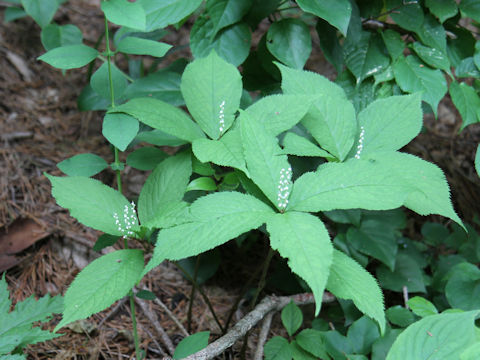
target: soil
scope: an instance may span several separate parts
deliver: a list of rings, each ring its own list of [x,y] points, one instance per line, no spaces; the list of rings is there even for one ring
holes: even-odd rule
[[[83,226],[70,217],[66,211],[57,206],[51,196],[49,183],[44,174],[62,175],[55,164],[78,153],[95,153],[107,159],[113,160],[108,144],[101,134],[101,112],[78,112],[76,99],[87,82],[87,68],[69,71],[64,74],[35,59],[44,52],[40,39],[40,28],[28,17],[8,23],[0,22],[0,271],[8,270],[6,274],[13,304],[33,294],[38,297],[49,293],[53,295],[63,293],[78,271],[99,255],[91,250],[100,233]],[[473,158],[480,139],[480,131],[477,125],[470,126],[460,133],[460,117],[447,97],[440,105],[438,119],[426,115],[425,124],[426,130],[405,149],[439,165],[445,172],[452,189],[452,198],[461,218],[470,223],[478,213],[480,204],[479,179],[473,167]],[[64,330],[66,336],[28,347],[27,351],[30,359],[91,359],[134,358],[134,353],[128,302],[124,302]],[[155,293],[181,323],[186,324],[191,287],[174,265],[165,262],[146,277],[142,285]],[[203,287],[219,317],[225,321],[232,304],[240,293],[246,278],[255,269],[260,258],[246,257],[243,263],[233,261],[233,265],[223,265],[216,278]],[[54,18],[58,24],[76,24],[83,31],[85,43],[93,46],[102,32],[103,22],[98,0],[65,3]],[[142,311],[138,310],[139,331],[143,349],[147,349],[147,359],[163,358],[160,348],[165,349],[164,344],[154,341],[159,338],[152,322]],[[191,333],[209,329],[215,337],[219,330],[203,298],[197,294],[194,300]],[[160,306],[149,301],[148,306],[175,345],[185,336]],[[318,38],[314,37],[314,50],[307,67],[332,78],[334,70],[323,60],[318,43]],[[128,195],[135,195],[145,179],[145,175],[130,169],[125,186]],[[172,29],[167,42],[178,45],[188,43],[188,31]],[[101,174],[101,181],[114,186],[114,174],[107,171]],[[416,221],[411,226],[411,232],[415,233],[425,218],[413,217]],[[276,317],[272,327],[272,333],[284,335]],[[225,358],[237,358],[241,345],[237,345]],[[252,354],[255,348],[255,332],[248,346],[247,354]],[[223,249],[225,257],[235,259],[229,246]],[[60,319],[56,315],[48,325],[51,330]],[[244,309],[240,307],[233,319],[242,317]],[[0,18],[3,18],[4,4],[0,2]],[[445,218],[431,217],[436,221],[446,223]],[[258,39],[262,35],[261,28],[253,37]],[[18,245],[14,248],[4,249],[13,242]],[[266,251],[260,244],[259,254]]]

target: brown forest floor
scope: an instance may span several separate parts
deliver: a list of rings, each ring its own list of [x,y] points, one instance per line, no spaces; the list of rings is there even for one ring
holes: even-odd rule
[[[38,296],[63,293],[76,274],[96,256],[91,248],[100,234],[77,223],[62,209],[57,206],[50,195],[50,186],[42,172],[61,175],[55,164],[76,154],[90,152],[111,160],[110,148],[101,134],[101,113],[79,113],[75,101],[86,82],[86,69],[68,71],[66,75],[35,59],[44,51],[39,39],[40,29],[31,19],[22,19],[8,24],[0,23],[0,267],[9,268],[6,276],[14,303],[34,294]],[[434,162],[444,170],[451,185],[455,206],[463,219],[469,221],[480,212],[479,180],[473,168],[473,159],[477,145],[480,141],[480,131],[478,125],[470,126],[458,136],[460,118],[447,97],[440,105],[438,121],[428,117],[425,123],[428,130],[409,145],[407,151]],[[65,330],[66,335],[55,340],[28,347],[29,359],[91,359],[132,358],[134,355],[128,304],[124,304],[107,321],[102,321],[112,309],[93,316],[75,328]],[[204,287],[219,317],[225,319],[246,278],[257,266],[257,259],[246,256],[241,262],[232,260],[232,264],[222,267],[219,275]],[[180,321],[185,324],[191,287],[172,264],[164,264],[148,276],[143,284],[160,298]],[[66,3],[56,15],[55,20],[61,24],[71,23],[80,26],[87,44],[93,44],[102,30],[103,20],[96,0]],[[143,348],[148,350],[148,359],[162,358],[153,339],[159,338],[151,321],[139,309],[140,334]],[[191,332],[210,329],[214,334],[219,332],[205,303],[200,296],[196,296],[193,308],[194,317]],[[156,304],[148,304],[175,345],[184,337],[173,322]],[[327,75],[333,74],[320,55],[317,39],[307,67]],[[125,186],[130,195],[136,195],[146,176],[131,170]],[[188,43],[188,34],[184,31],[170,34],[167,42],[177,45]],[[16,255],[6,256],[6,244],[13,241],[18,245],[9,250]],[[106,172],[101,179],[108,184],[113,182],[113,174]],[[281,328],[274,323],[272,333],[281,334]],[[255,333],[249,346],[250,353],[254,349]],[[415,223],[410,227],[412,233],[418,230],[419,225]],[[0,7],[0,19],[4,9]],[[52,325],[58,321],[58,317],[52,321]]]

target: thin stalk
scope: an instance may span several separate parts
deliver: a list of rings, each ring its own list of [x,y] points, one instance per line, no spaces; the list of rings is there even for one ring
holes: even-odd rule
[[[108,73],[110,89],[111,101],[111,107],[114,108],[115,106],[115,97],[113,84],[113,80],[111,68],[111,60],[112,54],[110,49],[109,38],[108,20],[105,15],[105,36],[106,50],[108,69]],[[132,322],[135,350],[136,356],[138,360],[142,360],[142,353],[140,348],[139,341],[135,309],[134,294],[132,290],[131,290],[129,295],[130,299],[130,306]],[[118,192],[122,193],[122,188],[121,173],[118,168],[119,162],[119,152],[118,148],[114,146],[114,160],[117,167],[116,171],[117,183]],[[128,248],[128,243],[126,235],[124,241],[125,248]]]
[[[251,312],[254,308],[256,303],[261,292],[265,286],[266,281],[266,277],[271,260],[273,258],[274,252],[272,248],[269,248],[269,251],[263,265],[263,269],[258,285],[257,289],[251,303],[250,308]],[[243,343],[240,354],[240,359],[245,359],[246,347],[247,349],[247,343],[250,331],[245,334]]]
[[[112,54],[110,49],[109,38],[108,21],[105,16],[105,34],[106,52],[107,58],[108,74],[110,89],[111,103],[111,107],[114,108],[115,106],[115,99],[113,82],[113,78],[111,68],[111,60]],[[116,173],[118,192],[122,193],[121,171],[117,168]],[[119,152],[117,147],[114,147],[114,156],[115,162],[114,162],[118,167],[119,163]]]
[[[130,299],[130,306],[132,323],[134,340],[135,350],[136,356],[138,360],[142,360],[142,353],[140,349],[138,332],[137,329],[137,323],[136,319],[134,295],[133,291],[130,291],[129,297]]]
[[[179,268],[187,279],[188,280],[193,284],[193,286],[197,288],[208,307],[213,316],[215,321],[219,327],[222,333],[224,333],[224,328],[220,322],[214,310],[212,305],[207,296],[200,286],[194,280],[182,266],[177,262],[173,263]]]
[[[191,325],[192,313],[193,305],[195,294],[196,287],[192,286],[190,297],[189,305],[187,315],[187,331],[191,333]],[[198,255],[196,260],[193,279],[196,283],[197,280],[198,272],[200,261],[200,259],[201,255]]]

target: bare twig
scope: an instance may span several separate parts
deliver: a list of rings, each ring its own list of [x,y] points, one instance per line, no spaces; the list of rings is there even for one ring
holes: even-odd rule
[[[274,311],[270,311],[265,317],[263,321],[258,340],[257,348],[254,356],[254,360],[262,360],[263,358],[263,351],[264,345],[268,336],[268,335],[273,317],[275,313]]]
[[[17,132],[1,134],[0,136],[1,140],[10,141],[20,139],[24,139],[33,137],[33,132],[27,131],[23,131],[25,132]]]
[[[142,329],[142,330],[146,332],[157,348],[155,352],[156,353],[158,353],[163,356],[166,357],[169,355],[165,353],[165,352],[161,346],[157,341],[151,332],[144,326],[140,323],[138,323]],[[152,350],[154,349],[149,349]]]
[[[151,312],[146,302],[138,297],[135,297],[135,300],[139,305],[146,316],[150,321],[154,327],[161,339],[171,355],[174,353],[175,348],[171,340],[168,335],[159,322],[155,314]]]
[[[126,302],[128,299],[128,297],[126,295],[125,297],[119,300],[118,302],[106,316],[99,322],[98,327],[99,328],[107,321],[115,315],[119,310]]]
[[[402,289],[404,301],[405,307],[407,309],[409,309],[408,303],[409,297],[408,288],[407,286],[403,286]]]
[[[273,296],[267,296],[250,312],[236,324],[226,334],[209,345],[204,349],[185,358],[185,360],[204,360],[211,359],[219,355],[228,348],[232,346],[238,339],[245,335],[248,331],[265,317],[269,312],[281,310],[293,300],[297,305],[310,304],[314,302],[313,294],[309,293],[290,296],[279,297]],[[335,297],[329,293],[324,293],[322,301],[325,303],[334,301]]]

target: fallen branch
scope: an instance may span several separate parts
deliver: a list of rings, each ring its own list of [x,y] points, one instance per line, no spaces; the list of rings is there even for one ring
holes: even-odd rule
[[[262,360],[263,358],[263,349],[267,339],[273,317],[275,313],[274,311],[270,311],[265,317],[263,321],[262,325],[258,339],[257,349],[256,349],[254,357],[254,360]]]
[[[238,339],[242,337],[268,314],[273,311],[280,311],[293,300],[294,303],[298,305],[314,304],[314,299],[313,294],[308,293],[289,296],[278,297],[274,296],[267,296],[250,312],[232,327],[226,334],[209,345],[204,349],[183,359],[186,360],[204,360],[211,359],[219,355],[234,344]],[[334,301],[335,297],[329,293],[324,293],[322,301],[324,303],[328,303]]]

